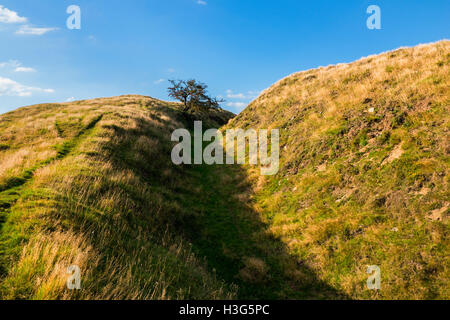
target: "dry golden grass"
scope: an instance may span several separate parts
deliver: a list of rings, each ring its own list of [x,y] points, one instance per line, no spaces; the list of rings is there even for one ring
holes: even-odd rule
[[[291,253],[310,267],[317,277],[349,297],[363,299],[449,299],[450,275],[450,240],[448,236],[448,215],[450,152],[449,144],[450,112],[450,41],[441,41],[436,43],[401,49],[365,58],[350,64],[341,64],[292,74],[266,90],[239,115],[230,122],[227,127],[280,129],[280,172],[274,177],[258,179],[259,169],[247,168],[255,191],[255,209],[265,217],[272,233],[286,243]],[[382,273],[382,289],[375,293],[365,287],[367,265],[379,265]]]
[[[189,244],[173,227],[168,210],[177,210],[177,205],[165,196],[172,187],[183,183],[185,179],[180,172],[171,168],[170,153],[170,136],[172,128],[185,126],[177,118],[183,117],[176,104],[140,96],[124,96],[61,104],[28,107],[0,116],[1,143],[7,146],[0,154],[3,160],[0,175],[2,213],[6,220],[0,234],[1,267],[0,271],[0,297],[6,299],[215,299],[235,297],[235,289],[224,284],[193,254]],[[72,265],[80,266],[82,274],[82,289],[71,291],[66,286],[67,268]]]

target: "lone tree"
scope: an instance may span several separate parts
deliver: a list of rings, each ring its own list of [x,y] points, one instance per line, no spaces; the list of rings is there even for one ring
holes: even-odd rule
[[[178,100],[184,104],[184,111],[191,110],[196,108],[206,110],[212,108],[218,108],[220,103],[224,102],[224,100],[210,97],[207,92],[207,85],[199,82],[193,79],[189,80],[168,80],[173,85],[168,88],[169,96],[177,100]]]

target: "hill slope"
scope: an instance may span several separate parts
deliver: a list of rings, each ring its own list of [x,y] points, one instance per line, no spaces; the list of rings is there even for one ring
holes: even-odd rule
[[[0,299],[59,299],[63,298],[94,299],[179,299],[187,298],[204,299],[233,298],[236,290],[227,286],[210,271],[202,260],[195,257],[189,244],[178,232],[179,226],[188,229],[184,222],[196,214],[181,206],[183,188],[189,187],[193,180],[170,162],[170,135],[175,128],[182,128],[193,120],[179,111],[178,105],[140,96],[124,96],[60,104],[50,104],[28,107],[0,116],[0,163]],[[71,291],[66,288],[67,268],[76,264],[81,270],[82,289]],[[194,115],[210,125],[218,126],[228,121],[233,114],[218,110],[205,115]]]
[[[344,64],[296,73],[280,81],[265,91],[227,126],[243,128],[280,128],[280,172],[274,177],[260,177],[256,168],[247,168],[254,186],[255,208],[270,227],[270,231],[288,247],[288,251],[312,271],[319,279],[338,291],[352,298],[450,298],[450,250],[448,217],[450,204],[449,183],[450,41],[442,41],[437,43],[399,50],[365,58],[350,64]],[[375,292],[366,289],[367,265],[377,265],[381,268],[382,290]],[[297,270],[285,270],[292,273]]]

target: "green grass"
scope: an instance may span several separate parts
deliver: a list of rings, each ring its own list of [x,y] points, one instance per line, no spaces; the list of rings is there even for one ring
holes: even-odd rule
[[[97,122],[101,120],[102,116],[101,114],[79,131],[75,137],[65,142],[60,146],[55,147],[58,152],[56,157],[49,158],[26,170],[21,177],[14,177],[7,180],[6,184],[0,186],[0,254],[0,278],[6,275],[10,257],[18,254],[18,242],[29,237],[25,234],[19,235],[16,227],[24,227],[11,224],[3,231],[3,225],[8,219],[10,222],[13,215],[11,209],[19,199],[23,199],[36,191],[30,187],[32,181],[33,175],[35,171],[48,165],[54,161],[63,159],[66,156],[76,147],[78,142],[82,139],[84,135],[88,135]],[[37,219],[35,222],[29,220],[25,224],[25,228],[35,223],[40,223]],[[33,201],[30,205],[34,205]]]
[[[186,298],[207,299],[230,298],[234,296],[235,288],[224,284],[214,273],[207,271],[207,266],[193,254],[186,240],[177,232],[180,208],[169,201],[169,195],[173,193],[173,184],[181,183],[179,168],[173,167],[167,156],[171,147],[169,130],[156,127],[164,115],[169,126],[177,118],[184,120],[181,113],[175,108],[152,103],[152,107],[138,104],[124,111],[98,107],[83,115],[83,126],[67,126],[61,138],[62,124],[55,125],[55,133],[62,141],[56,144],[56,155],[35,164],[32,168],[26,169],[22,179],[7,180],[0,195],[1,211],[0,258],[0,296],[4,299],[112,299],[181,299]],[[70,292],[65,287],[65,268],[76,261],[83,269],[83,292]],[[140,140],[143,136],[158,142],[152,150],[145,145],[152,140]],[[168,177],[162,177],[163,170],[173,173]],[[122,101],[121,106],[129,106]],[[46,170],[54,170],[49,175]],[[57,252],[55,257],[49,252]],[[137,126],[130,125],[133,121]]]
[[[352,298],[365,299],[425,299],[448,298],[449,246],[448,230],[449,200],[448,177],[450,160],[448,154],[448,113],[449,97],[446,88],[449,84],[448,67],[442,63],[448,55],[449,41],[445,41],[418,48],[401,50],[358,61],[341,68],[335,66],[294,74],[271,87],[230,123],[227,127],[286,128],[288,133],[282,142],[280,173],[267,179],[264,185],[256,188],[255,206],[262,208],[261,215],[268,223],[274,234],[285,244],[290,244],[288,252],[312,267],[311,272],[337,291]],[[367,265],[379,265],[382,272],[382,290],[374,293],[365,287]],[[257,175],[255,168],[247,168],[249,176]],[[432,213],[441,210],[439,221]],[[297,101],[293,106],[283,101]],[[413,49],[414,55],[408,54]]]

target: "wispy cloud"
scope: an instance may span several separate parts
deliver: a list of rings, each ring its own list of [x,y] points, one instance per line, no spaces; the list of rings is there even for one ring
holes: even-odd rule
[[[161,79],[163,78],[159,79],[153,82],[155,84],[160,84],[164,82],[165,81],[167,80],[165,79]]]
[[[76,98],[74,97],[70,97],[68,98],[67,98],[65,102],[71,102],[75,101]]]
[[[227,90],[227,98],[232,99],[244,99],[246,98],[244,94],[242,93],[233,93],[233,91],[231,90]]]
[[[27,73],[31,72],[35,72],[37,71],[33,68],[29,67],[18,67],[13,71],[18,72],[22,72]]]
[[[167,69],[167,72],[172,73],[176,72],[175,71],[175,69],[174,68],[171,68]]]
[[[197,0],[197,4],[202,5],[207,5],[207,2],[203,0]]]
[[[225,104],[227,105],[225,106],[230,107],[236,109],[239,111],[240,111],[246,107],[247,105],[247,103],[241,102],[229,102]]]
[[[28,25],[25,25],[20,28],[20,29],[16,31],[16,34],[21,35],[36,35],[40,36],[45,34],[49,32],[57,30],[59,28],[52,28],[36,27],[32,27]]]
[[[260,91],[248,91],[247,93],[249,98],[252,99],[256,99],[261,93]]]
[[[255,99],[259,94],[259,92],[255,91],[249,91],[246,93],[235,93],[231,90],[227,90],[226,93],[227,98],[231,99],[250,100]]]
[[[27,22],[27,18],[19,16],[17,12],[8,9],[0,5],[0,23],[6,23],[10,24],[17,23],[23,23]]]
[[[14,72],[21,72],[25,73],[30,72],[36,72],[36,70],[34,68],[28,67],[23,66],[22,63],[17,60],[10,60],[7,62],[0,62],[0,68],[12,68]]]
[[[20,35],[35,35],[40,36],[45,34],[49,32],[57,30],[59,28],[39,27],[34,27],[27,24],[28,20],[27,18],[19,16],[20,15],[16,12],[4,7],[4,6],[0,5],[0,23],[13,24],[24,24],[14,33]]]
[[[21,65],[21,63],[17,60],[10,60],[6,62],[0,62],[0,68],[8,67],[17,68],[15,67],[20,67]]]
[[[11,79],[7,78],[0,77],[0,96],[12,96],[27,97],[32,96],[33,93],[53,93],[56,92],[52,89],[46,89],[35,87],[27,86],[19,83]]]
[[[226,98],[234,100],[238,100],[239,101],[235,101],[229,102],[225,104],[227,107],[232,108],[236,111],[239,112],[243,110],[250,102],[252,100],[258,97],[259,93],[258,91],[248,91],[244,93],[235,93],[233,90],[229,89],[226,92]]]

